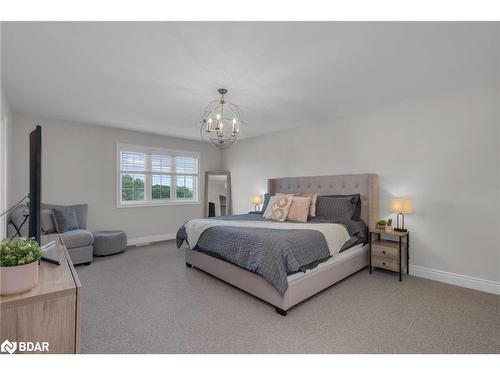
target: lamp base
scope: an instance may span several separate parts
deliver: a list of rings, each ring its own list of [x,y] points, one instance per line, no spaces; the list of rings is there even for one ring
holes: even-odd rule
[[[393,231],[402,232],[407,232],[407,229],[397,228],[393,228]]]

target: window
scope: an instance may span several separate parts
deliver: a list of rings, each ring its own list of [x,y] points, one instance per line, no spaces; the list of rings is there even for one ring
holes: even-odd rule
[[[166,204],[177,204],[198,203],[198,174],[199,154],[190,152],[161,149],[130,145],[118,144],[117,149],[118,168],[117,179],[117,185],[118,207],[159,205]]]

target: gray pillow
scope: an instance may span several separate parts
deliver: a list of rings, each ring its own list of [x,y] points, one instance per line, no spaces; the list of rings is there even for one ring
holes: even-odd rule
[[[62,233],[79,228],[76,213],[74,207],[62,207],[60,208],[52,208],[54,219],[55,225],[58,233]]]
[[[73,208],[74,208],[77,218],[78,223],[78,227],[81,229],[87,229],[88,211],[88,204],[78,204],[80,205],[75,205],[69,206]]]
[[[261,211],[263,215],[264,211],[265,212],[270,200],[271,196],[271,194],[269,193],[265,193],[264,195],[264,199],[262,209]]]
[[[25,220],[26,216],[30,215],[29,214],[29,211],[27,207],[28,206],[22,205],[15,209],[10,215],[10,219],[13,224],[15,228],[19,229]],[[27,225],[27,222],[24,224]]]
[[[55,233],[57,232],[54,221],[53,216],[53,211],[51,210],[41,210],[40,214],[41,216],[41,230],[42,234],[46,234]]]
[[[352,217],[353,220],[361,220],[361,197],[359,193],[354,193],[356,194],[340,195],[327,195],[322,197],[340,198],[341,199],[350,197],[353,204],[355,208]]]
[[[82,204],[67,206],[48,204],[46,204],[42,203],[42,209],[44,209],[51,210],[56,208],[61,209],[67,207],[69,207],[74,208],[76,215],[79,229],[87,229],[88,211],[88,204]]]
[[[318,196],[316,207],[316,216],[341,220],[344,218],[357,220],[356,216],[358,215],[357,208],[359,204],[360,208],[360,197],[358,193],[354,195],[346,195]]]
[[[352,220],[348,218],[337,218],[337,220],[331,218],[323,217],[319,217],[317,216],[309,219],[312,222],[325,223],[329,223],[334,222],[339,223],[339,222],[345,225],[347,229],[350,236],[356,236],[362,239],[367,240],[366,225],[362,220]]]

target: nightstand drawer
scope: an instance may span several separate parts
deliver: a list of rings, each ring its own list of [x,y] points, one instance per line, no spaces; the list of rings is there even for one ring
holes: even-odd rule
[[[372,244],[372,255],[392,259],[397,260],[398,254],[398,247],[392,246],[388,246],[381,244],[377,243],[381,241],[378,241]]]
[[[373,255],[372,258],[372,265],[375,267],[382,268],[393,271],[399,271],[397,259],[391,259],[377,256]]]

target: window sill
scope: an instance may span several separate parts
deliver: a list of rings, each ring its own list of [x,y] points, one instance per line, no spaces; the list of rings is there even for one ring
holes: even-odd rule
[[[155,202],[124,203],[126,204],[120,202],[117,204],[117,208],[126,208],[149,207],[157,207],[165,206],[188,205],[199,205],[200,201],[198,200],[194,201],[191,200],[187,201],[183,201],[179,200],[177,201]]]

